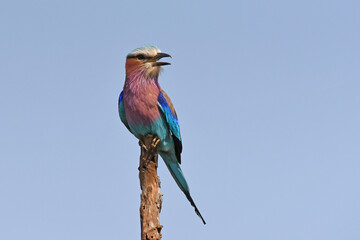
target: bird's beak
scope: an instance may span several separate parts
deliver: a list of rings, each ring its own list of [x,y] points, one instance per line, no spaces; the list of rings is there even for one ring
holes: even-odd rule
[[[149,58],[149,62],[153,62],[152,66],[153,65],[154,66],[158,66],[171,65],[171,63],[165,62],[156,62],[160,59],[164,57],[170,57],[171,59],[171,55],[164,53],[158,53],[158,54],[150,59]]]

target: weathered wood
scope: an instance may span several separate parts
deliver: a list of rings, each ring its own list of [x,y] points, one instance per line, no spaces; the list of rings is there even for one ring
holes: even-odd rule
[[[141,229],[141,240],[160,240],[162,235],[161,234],[162,225],[160,225],[159,216],[161,210],[162,202],[162,195],[160,191],[160,180],[157,174],[158,157],[157,145],[160,139],[155,136],[151,135],[147,135],[140,140],[139,144],[141,147],[141,153],[139,167],[139,174],[140,184],[142,192],[141,197],[140,213]]]

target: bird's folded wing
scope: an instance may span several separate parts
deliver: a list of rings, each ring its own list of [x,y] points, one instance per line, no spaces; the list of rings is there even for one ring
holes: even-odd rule
[[[176,112],[170,99],[166,93],[165,93],[162,89],[158,97],[158,104],[159,108],[164,115],[167,123],[172,134],[175,146],[175,152],[179,163],[181,163],[181,159],[180,155],[182,151],[182,145],[181,140],[180,129]]]

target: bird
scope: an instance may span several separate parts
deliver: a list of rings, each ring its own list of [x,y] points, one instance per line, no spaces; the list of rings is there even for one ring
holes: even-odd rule
[[[185,195],[197,214],[205,225],[206,223],[194,202],[190,194],[190,190],[180,166],[181,162],[182,142],[178,118],[173,105],[169,97],[160,86],[158,79],[163,66],[172,64],[165,62],[161,62],[160,59],[171,56],[167,53],[163,53],[160,49],[154,46],[145,46],[133,50],[127,55],[125,67],[126,73],[125,81],[123,89],[120,94],[118,104],[118,109],[121,121],[132,134],[141,141],[141,138],[149,134],[155,135],[160,140],[157,145],[158,151],[175,181]]]

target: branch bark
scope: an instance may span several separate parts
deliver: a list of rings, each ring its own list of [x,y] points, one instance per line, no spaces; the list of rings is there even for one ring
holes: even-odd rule
[[[142,192],[141,197],[140,213],[141,229],[141,240],[160,240],[162,236],[160,232],[163,226],[159,223],[159,215],[161,210],[162,202],[162,195],[160,191],[160,180],[157,174],[158,160],[158,156],[157,145],[159,141],[158,137],[151,135],[147,135],[140,140],[139,144],[141,147],[141,153],[139,167],[139,174],[140,184]]]

